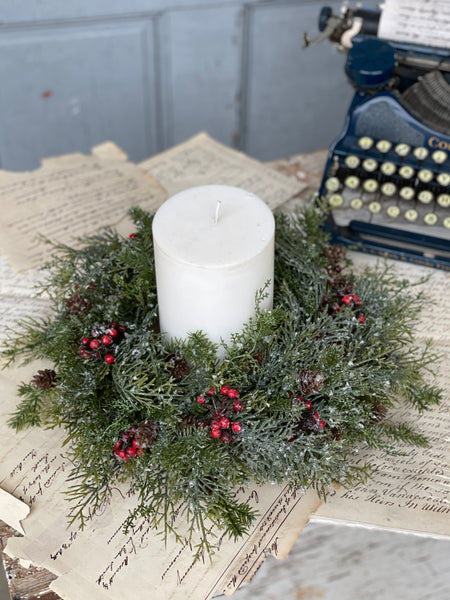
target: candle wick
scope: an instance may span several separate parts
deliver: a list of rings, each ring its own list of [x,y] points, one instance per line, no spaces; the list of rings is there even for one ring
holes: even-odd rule
[[[215,216],[214,223],[216,224],[218,223],[220,210],[221,205],[221,201],[219,200],[218,199],[216,206]]]

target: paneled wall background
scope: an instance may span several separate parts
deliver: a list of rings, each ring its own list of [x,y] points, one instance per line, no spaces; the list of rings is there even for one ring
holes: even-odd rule
[[[75,151],[88,152],[92,146],[105,140],[113,140],[127,152],[131,160],[139,161],[203,130],[221,142],[263,160],[268,160],[328,146],[341,129],[352,93],[344,74],[345,56],[338,53],[328,41],[303,51],[302,38],[304,31],[316,36],[318,16],[323,3],[316,0],[132,0],[72,0],[68,3],[57,0],[0,0],[0,166],[5,169],[18,170],[36,168],[43,157]],[[340,0],[325,3],[339,10]]]

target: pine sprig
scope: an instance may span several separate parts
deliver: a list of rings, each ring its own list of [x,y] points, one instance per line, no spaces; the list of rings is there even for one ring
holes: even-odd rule
[[[287,483],[294,488],[314,487],[323,497],[332,483],[351,485],[368,477],[370,465],[353,466],[352,453],[360,444],[392,452],[398,443],[425,446],[425,437],[407,424],[391,423],[388,412],[402,400],[420,412],[440,402],[441,391],[431,382],[437,357],[428,342],[419,348],[414,345],[414,325],[427,299],[406,281],[398,281],[392,269],[385,266],[355,276],[342,248],[328,246],[319,210],[312,207],[294,216],[276,215],[274,310],[262,312],[259,307],[265,289],[255,297],[255,316],[220,349],[201,332],[194,332],[185,340],[164,341],[158,331],[158,315],[151,232],[152,216],[137,208],[130,212],[137,232],[125,240],[111,229],[83,240],[81,250],[57,244],[43,289],[50,299],[53,315],[44,321],[26,320],[3,352],[7,362],[44,358],[53,362],[59,385],[44,391],[25,383],[19,389],[20,402],[9,424],[18,430],[28,426],[65,427],[66,435],[64,450],[72,464],[67,495],[71,506],[69,518],[82,526],[107,502],[116,484],[128,485],[133,491],[135,504],[125,525],[129,530],[142,518],[163,535],[178,537],[180,523],[185,523],[197,557],[213,552],[222,534],[237,538],[247,533],[257,513],[248,505],[235,499],[235,489],[253,481]]]

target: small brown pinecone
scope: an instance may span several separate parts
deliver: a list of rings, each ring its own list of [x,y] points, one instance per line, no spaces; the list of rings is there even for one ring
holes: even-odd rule
[[[308,395],[315,392],[319,392],[322,388],[324,383],[325,377],[322,373],[314,369],[301,369],[298,375],[298,384],[300,392],[304,395]]]
[[[340,244],[335,246],[329,246],[324,248],[323,252],[328,261],[330,265],[334,266],[341,262],[345,258],[346,254],[346,248]]]
[[[159,429],[157,423],[150,420],[146,420],[139,423],[136,429],[135,438],[140,448],[147,448],[153,445],[156,441],[158,437],[159,433]]]
[[[48,390],[52,388],[56,387],[57,381],[57,376],[55,371],[50,369],[45,369],[43,370],[38,370],[36,374],[32,377],[31,384],[42,390]]]
[[[171,374],[175,379],[181,379],[189,374],[190,370],[188,363],[182,358],[173,353],[168,355],[165,359]]]
[[[84,299],[77,294],[73,296],[65,299],[64,303],[66,308],[68,308],[69,312],[76,315],[81,314],[85,314],[90,310],[91,306],[90,302]]]
[[[196,428],[198,424],[198,420],[196,416],[192,415],[183,415],[183,416],[180,422],[179,427],[181,430],[190,430]]]
[[[382,403],[380,402],[376,402],[372,407],[372,415],[371,420],[374,424],[375,423],[382,421],[386,416],[388,411],[387,407]]]

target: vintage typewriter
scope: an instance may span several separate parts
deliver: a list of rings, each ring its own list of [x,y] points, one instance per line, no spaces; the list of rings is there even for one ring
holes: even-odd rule
[[[347,3],[340,16],[334,16],[328,6],[322,9],[319,19],[320,36],[311,42],[305,34],[305,46],[327,37],[347,51],[345,71],[356,91],[348,112],[343,131],[331,146],[319,193],[320,201],[328,204],[331,209],[326,226],[336,242],[358,246],[361,250],[450,270],[450,49],[379,39],[377,35],[381,9],[349,9]]]

